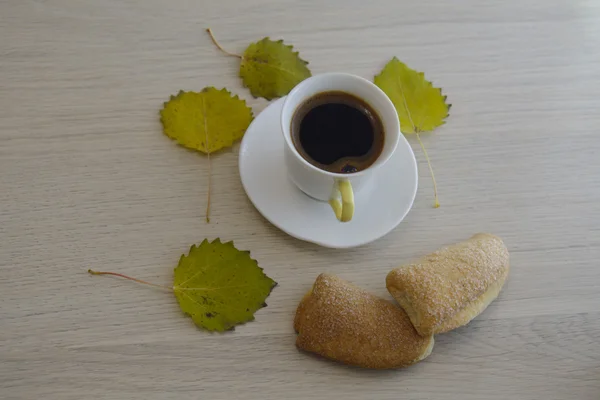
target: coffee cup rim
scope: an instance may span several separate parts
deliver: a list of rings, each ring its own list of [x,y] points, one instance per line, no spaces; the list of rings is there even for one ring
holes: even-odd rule
[[[328,72],[314,75],[304,80],[297,85],[289,92],[284,101],[280,118],[281,127],[285,142],[289,149],[300,162],[306,167],[312,170],[333,178],[349,178],[362,176],[370,173],[385,164],[396,150],[399,141],[400,129],[398,114],[393,104],[387,95],[378,87],[372,82],[360,76],[348,73],[338,72]],[[387,111],[392,111],[395,116],[395,120],[393,129],[395,133],[388,134],[387,128],[385,132],[385,140],[393,139],[392,149],[385,155],[381,154],[373,164],[363,170],[351,173],[338,173],[327,171],[312,164],[303,157],[294,146],[291,135],[291,119],[285,118],[286,114],[286,109],[290,107],[290,100],[301,90],[307,85],[315,82],[313,81],[334,77],[343,77],[356,80],[368,86],[369,90],[373,90],[382,100],[385,106],[389,108]],[[349,93],[354,95],[369,103],[373,109],[377,112],[384,123],[382,113],[379,109],[371,104],[368,100],[357,94],[341,87],[335,90]],[[295,109],[289,114],[293,117]]]

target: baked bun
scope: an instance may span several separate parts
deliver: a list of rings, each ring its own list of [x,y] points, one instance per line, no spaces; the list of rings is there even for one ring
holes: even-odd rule
[[[446,332],[466,324],[482,312],[498,295],[509,272],[509,253],[502,240],[490,234],[479,233],[465,241],[441,249],[424,257],[415,263],[396,268],[387,275],[386,284],[388,290],[406,312],[418,332],[425,336]]]
[[[407,366],[422,360],[430,354],[434,343],[433,336],[422,337],[417,333],[405,312],[391,302],[377,297],[333,275],[321,274],[317,278],[311,291],[306,294],[298,306],[294,322],[294,328],[298,334],[296,344],[298,348],[347,364],[361,367],[381,369]]]

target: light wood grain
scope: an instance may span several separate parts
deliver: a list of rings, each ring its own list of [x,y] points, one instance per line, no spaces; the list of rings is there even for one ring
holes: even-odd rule
[[[592,0],[450,1],[244,1],[0,0],[0,399],[276,399],[599,399],[600,393],[600,34],[600,3]],[[237,77],[238,60],[220,54],[203,32],[209,25],[230,50],[241,52],[249,42],[267,35],[293,43],[314,72],[343,71],[371,78],[394,54],[443,87],[453,105],[449,123],[425,139],[438,178],[441,209],[432,209],[432,187],[422,153],[412,140],[419,163],[420,184],[414,209],[397,229],[372,245],[345,251],[329,250],[295,240],[266,223],[246,198],[237,175],[237,147],[213,158],[213,224],[203,222],[207,190],[207,159],[178,147],[161,134],[157,111],[170,94],[212,85],[236,91],[259,113],[268,103],[251,98]],[[439,337],[431,357],[410,369],[382,372],[351,369],[298,352],[294,347],[293,316],[297,303],[319,272],[330,271],[385,297],[384,275],[394,266],[485,230],[503,237],[511,251],[512,273],[498,300],[469,326]],[[179,312],[174,296],[119,280],[86,275],[87,268],[111,269],[167,285],[180,254],[206,237],[233,239],[239,248],[250,250],[271,277],[280,283],[255,321],[222,336],[201,332]]]

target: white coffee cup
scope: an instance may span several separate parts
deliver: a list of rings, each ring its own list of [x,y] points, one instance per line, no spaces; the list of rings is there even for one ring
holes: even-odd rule
[[[281,117],[282,130],[285,140],[285,161],[289,176],[296,186],[307,195],[319,201],[327,201],[331,206],[338,220],[345,222],[350,221],[354,213],[354,193],[358,195],[367,183],[390,158],[396,149],[401,135],[398,115],[392,103],[386,94],[373,83],[361,77],[344,73],[326,73],[311,77],[301,82],[289,93],[284,101]],[[353,173],[334,173],[321,169],[305,160],[297,150],[293,142],[291,126],[294,115],[299,106],[309,99],[318,94],[332,91],[341,91],[358,97],[370,105],[373,110],[377,112],[382,122],[384,131],[384,146],[382,152],[374,163],[367,168]]]

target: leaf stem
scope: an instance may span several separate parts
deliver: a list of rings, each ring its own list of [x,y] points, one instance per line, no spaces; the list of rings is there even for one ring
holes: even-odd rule
[[[93,275],[110,275],[115,276],[134,281],[138,283],[147,285],[158,288],[165,289],[173,292],[173,288],[168,286],[156,284],[145,281],[131,277],[128,276],[123,274],[112,272],[95,271],[91,269],[88,269],[88,273],[92,274]]]
[[[433,181],[434,197],[434,208],[439,208],[440,204],[438,200],[437,187],[437,186],[434,174],[430,160],[428,154],[420,137],[419,131],[415,132],[417,139],[422,149],[429,167],[430,173]]]
[[[211,186],[212,178],[211,180],[212,173],[211,160],[209,148],[210,148],[208,130],[208,125],[206,115],[206,107],[205,100],[206,99],[202,98],[204,121],[205,141],[205,145],[207,150],[208,164],[208,184],[207,205],[205,218],[207,223],[210,223],[210,213],[211,191]]]
[[[430,160],[427,152],[421,140],[420,135],[421,130],[416,126],[412,118],[411,113],[409,108],[403,91],[400,86],[400,92],[402,96],[404,107],[408,116],[410,122],[413,128],[413,130],[417,137],[419,143],[422,149],[427,161],[430,171],[431,176],[433,181],[434,195],[434,203],[433,208],[439,208],[440,206],[438,199],[437,190],[437,186],[435,178]]]
[[[206,222],[210,224],[210,213],[211,197],[212,175],[211,161],[210,152],[207,153],[208,161],[208,192],[207,199],[206,218]]]
[[[224,49],[218,42],[214,36],[211,29],[209,28],[206,29],[206,30],[216,47],[224,53],[230,56],[233,56],[241,59],[243,57],[237,54],[233,53],[232,53]]]

